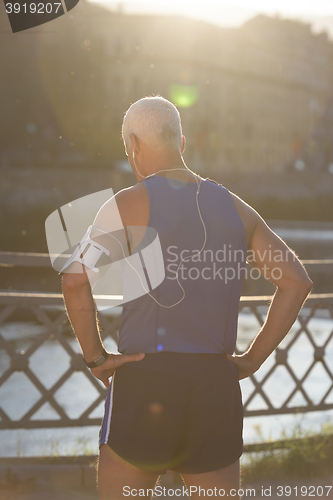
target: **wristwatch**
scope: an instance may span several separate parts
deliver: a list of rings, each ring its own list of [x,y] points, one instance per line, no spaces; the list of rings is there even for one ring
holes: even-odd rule
[[[105,362],[108,357],[108,353],[106,352],[104,348],[103,347],[103,351],[101,355],[95,360],[89,363],[83,358],[85,363],[88,368],[93,368],[97,367],[101,365]]]

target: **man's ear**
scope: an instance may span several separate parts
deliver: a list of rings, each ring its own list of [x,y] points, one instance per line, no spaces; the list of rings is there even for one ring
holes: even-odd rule
[[[185,150],[186,144],[186,139],[184,135],[182,135],[182,143],[181,154],[183,154]]]
[[[138,138],[135,134],[132,133],[128,136],[130,137],[131,145],[131,151],[133,155],[133,152],[136,156],[139,153],[140,149],[140,142]]]

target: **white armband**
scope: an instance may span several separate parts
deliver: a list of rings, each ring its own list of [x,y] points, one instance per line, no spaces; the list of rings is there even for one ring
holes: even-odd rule
[[[93,272],[98,273],[99,271],[95,266],[102,254],[104,253],[108,256],[110,256],[110,252],[109,250],[90,238],[91,231],[93,226],[91,225],[84,236],[78,244],[75,250],[71,256],[59,272],[60,275],[70,264],[74,262],[78,262],[82,264],[93,271]]]

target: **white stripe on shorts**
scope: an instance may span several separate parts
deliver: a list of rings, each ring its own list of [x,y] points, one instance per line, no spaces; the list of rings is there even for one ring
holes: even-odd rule
[[[110,397],[109,404],[105,409],[105,411],[102,424],[101,435],[99,445],[106,444],[108,441],[109,436],[110,432],[110,428],[111,418],[113,403],[114,381],[115,379],[115,371],[112,377],[110,389]]]

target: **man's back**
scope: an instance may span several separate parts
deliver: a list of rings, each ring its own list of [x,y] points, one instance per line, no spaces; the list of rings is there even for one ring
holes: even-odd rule
[[[133,276],[132,270],[125,263],[123,267],[124,278],[124,296],[123,319],[119,332],[119,351],[128,354],[135,352],[154,352],[164,350],[172,352],[213,352],[218,353],[234,351],[237,329],[238,306],[245,270],[247,251],[244,227],[228,190],[209,179],[202,180],[197,197],[197,183],[189,183],[156,175],[142,181],[147,191],[149,199],[149,215],[148,226],[158,234],[164,259],[165,277],[158,287],[134,300],[129,300],[133,285],[131,279],[126,279],[126,272]],[[148,245],[145,237],[140,244],[131,246],[137,253]],[[147,283],[149,287],[149,278],[146,274]]]

